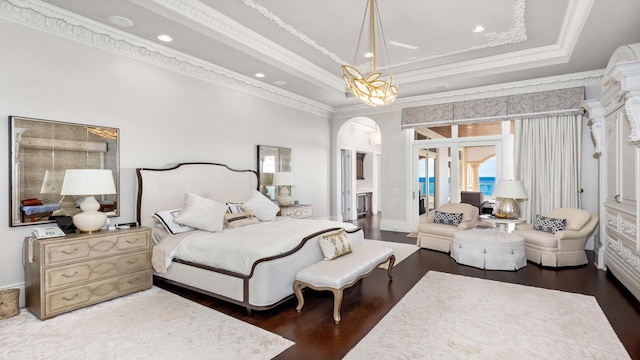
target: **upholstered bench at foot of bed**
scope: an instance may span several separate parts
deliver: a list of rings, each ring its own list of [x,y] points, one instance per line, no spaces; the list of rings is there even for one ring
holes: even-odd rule
[[[395,259],[392,249],[369,244],[354,246],[352,252],[332,260],[318,262],[299,271],[293,284],[293,289],[298,300],[297,312],[301,312],[304,302],[302,292],[302,288],[309,287],[315,290],[328,290],[333,292],[334,296],[334,308],[333,317],[336,324],[341,321],[340,311],[343,295],[343,290],[352,286],[360,279],[369,275],[380,265],[388,261],[389,262],[387,272],[390,279],[393,277],[391,273]]]

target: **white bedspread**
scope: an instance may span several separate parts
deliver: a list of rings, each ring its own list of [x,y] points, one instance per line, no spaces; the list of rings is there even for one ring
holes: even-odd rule
[[[160,273],[165,273],[174,256],[180,259],[197,263],[242,274],[249,275],[254,262],[262,258],[278,255],[291,250],[301,243],[302,239],[309,235],[322,230],[339,227],[343,227],[348,230],[357,228],[354,224],[323,220],[294,219],[286,217],[280,217],[274,222],[263,222],[233,229],[226,229],[221,233],[212,233],[200,231],[195,231],[186,236],[171,239],[164,241],[156,247],[158,251],[154,248],[154,269]]]

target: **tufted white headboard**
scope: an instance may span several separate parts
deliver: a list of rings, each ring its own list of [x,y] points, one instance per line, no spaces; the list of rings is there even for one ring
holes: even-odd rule
[[[210,163],[182,163],[172,168],[156,169],[140,168],[136,169],[138,181],[137,218],[138,223],[143,226],[153,226],[152,215],[158,211],[182,208],[186,191],[223,203],[228,202],[243,202],[248,199],[252,191],[258,188],[258,176],[256,172],[251,170],[234,170],[222,164]]]

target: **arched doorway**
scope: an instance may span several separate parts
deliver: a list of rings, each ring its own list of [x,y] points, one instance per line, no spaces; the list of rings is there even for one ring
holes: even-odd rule
[[[354,220],[361,216],[369,216],[378,212],[379,207],[380,161],[382,136],[380,128],[375,121],[367,117],[355,117],[344,122],[337,131],[336,142],[338,153],[338,178],[336,183],[337,197],[336,196],[338,221]]]

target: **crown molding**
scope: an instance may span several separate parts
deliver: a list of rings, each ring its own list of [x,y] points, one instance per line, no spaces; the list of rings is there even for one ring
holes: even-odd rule
[[[464,101],[529,93],[582,86],[589,87],[599,87],[605,70],[598,70],[534,79],[465,89],[411,97],[399,97],[393,104],[383,107],[372,107],[364,105],[355,105],[337,108],[333,111],[332,118],[337,118],[372,115],[378,113],[400,111],[404,108]]]
[[[38,0],[0,0],[0,18],[104,50],[149,64],[203,80],[248,94],[324,117],[329,117],[333,108],[326,105],[253,79],[213,64],[132,35]]]
[[[304,34],[299,32],[298,30],[282,21],[279,17],[272,13],[266,8],[258,4],[251,0],[242,0],[245,5],[253,9],[269,20],[288,32],[293,36],[322,54],[330,58],[339,65],[346,64],[346,62],[344,61],[335,54],[327,49],[321,46]]]
[[[567,6],[563,23],[557,43],[561,48],[565,49],[569,56],[571,55],[573,51],[594,4],[596,0],[570,0]]]
[[[431,80],[444,77],[463,76],[468,74],[479,75],[488,75],[503,72],[507,69],[515,71],[554,64],[565,63],[569,60],[593,5],[596,0],[570,0],[567,7],[560,34],[557,43],[550,45],[481,58],[433,67],[428,67],[414,71],[402,73],[394,73],[394,77],[399,85],[418,81]],[[522,24],[512,29],[515,33],[513,37],[515,43],[520,35],[526,37],[526,26]],[[516,20],[519,13],[516,6]],[[523,7],[520,14],[524,17]],[[525,6],[521,2],[518,6]],[[520,33],[515,31],[520,28]]]
[[[449,77],[458,77],[470,74],[474,76],[489,75],[504,72],[506,68],[510,71],[516,71],[540,66],[540,64],[551,65],[567,61],[571,55],[557,45],[546,46],[508,53],[438,66],[393,75],[399,84],[403,84],[420,81]]]
[[[298,76],[322,83],[333,90],[344,91],[345,86],[342,78],[325,70],[311,62],[279,45],[235,21],[197,0],[129,0],[136,4],[153,11],[159,6],[181,16],[173,20],[180,22],[184,18],[220,35],[226,38],[226,44],[241,51],[257,53],[276,62],[279,67],[288,68],[290,72],[298,74]],[[270,14],[262,7],[253,3],[245,0],[245,4],[249,5],[261,13]],[[304,43],[316,45],[313,47],[320,48],[313,42],[301,34],[297,34],[298,38],[305,39]],[[282,27],[287,28],[284,24],[276,21],[277,17],[267,17]],[[289,32],[294,31],[291,27],[288,27]],[[324,48],[324,54],[329,52]]]
[[[379,113],[400,110],[405,107],[466,100],[579,86],[592,86],[594,79],[601,81],[603,70],[523,81],[399,99],[392,105],[382,108],[372,108],[365,105],[357,105],[335,108],[253,79],[213,64],[83,17],[38,0],[0,0],[0,18],[150,64],[304,111],[327,118]],[[570,57],[574,45],[595,0],[569,0],[558,44],[471,61],[452,64],[406,73],[393,75],[399,83],[451,76],[463,76],[470,73],[495,73],[506,68],[512,71],[531,66],[533,61],[548,61],[547,65],[564,61]],[[344,85],[341,78],[309,67],[306,60],[289,56],[281,47],[263,42],[248,29],[238,32],[238,27],[226,21],[221,21],[222,15],[196,0],[151,0],[156,4],[169,7],[192,19],[198,19],[230,37],[241,40],[246,46],[268,52],[279,61],[319,79],[325,77],[324,83],[344,93]],[[251,6],[273,21],[277,19],[262,7],[249,0],[243,0],[246,5]],[[318,46],[302,34],[297,36],[326,55],[332,57],[327,50]],[[522,25],[518,31],[522,37]],[[525,0],[516,0],[521,4]]]
[[[525,14],[526,10],[526,0],[515,0],[514,11],[514,27],[506,31],[497,33],[493,31],[482,35],[487,41],[485,44],[464,49],[398,63],[394,65],[396,67],[465,53],[487,48],[516,43],[527,40],[527,31]],[[252,0],[242,0],[245,5],[256,11],[300,41],[332,60],[339,65],[343,65],[348,63],[332,52],[318,44],[307,36],[283,21],[276,15],[263,6],[257,4]],[[153,0],[156,1],[172,1],[177,2],[198,1],[196,0]],[[407,75],[405,83],[409,82],[413,79]],[[388,66],[383,66],[378,69],[384,69]],[[357,66],[365,66],[363,63]],[[335,74],[329,74],[331,77]]]

